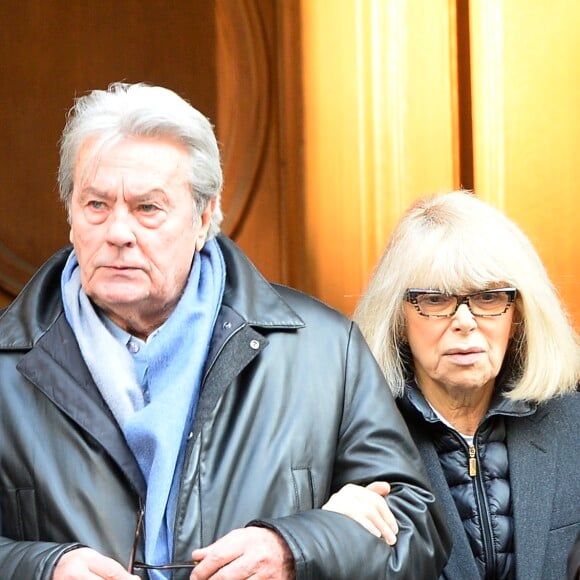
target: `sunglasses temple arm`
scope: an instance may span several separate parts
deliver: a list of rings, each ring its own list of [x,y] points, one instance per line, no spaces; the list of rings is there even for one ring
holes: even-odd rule
[[[132,574],[134,573],[134,568],[138,543],[142,526],[142,522],[144,514],[144,510],[141,508],[137,515],[137,523],[136,527],[134,540],[130,556],[128,567],[128,571]]]

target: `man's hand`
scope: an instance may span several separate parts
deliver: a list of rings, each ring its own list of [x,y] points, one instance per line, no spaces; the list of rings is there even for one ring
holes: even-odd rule
[[[117,580],[139,580],[138,576],[132,575],[114,560],[105,556],[90,548],[78,548],[65,553],[58,561],[53,576],[53,580],[94,580],[98,579]]]
[[[190,580],[242,580],[250,577],[254,580],[291,580],[295,577],[293,557],[285,541],[275,532],[265,528],[253,527],[234,530],[207,547],[196,550],[192,553],[193,560],[200,562],[190,576]]]
[[[347,484],[336,493],[332,495],[322,509],[341,513],[356,521],[377,537],[383,537],[387,544],[392,545],[396,544],[396,536],[398,532],[398,526],[395,518],[384,499],[390,491],[390,485],[385,482],[376,481],[364,487],[352,484]]]

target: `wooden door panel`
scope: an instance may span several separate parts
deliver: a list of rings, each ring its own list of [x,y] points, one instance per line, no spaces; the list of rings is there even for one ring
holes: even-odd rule
[[[580,52],[580,4],[563,0],[533,3],[522,0],[477,0],[471,3],[471,42],[473,90],[475,188],[480,195],[500,208],[522,227],[536,247],[576,326],[580,329],[580,262],[578,255],[580,236],[580,208],[578,184],[580,180],[580,68],[577,63]]]
[[[285,220],[281,207],[284,192],[280,168],[280,122],[289,116],[279,116],[278,53],[288,31],[287,20],[290,11],[266,0],[181,0],[176,2],[128,0],[120,3],[116,0],[72,3],[64,0],[42,3],[23,0],[4,0],[0,6],[0,64],[3,81],[0,85],[0,123],[4,137],[0,144],[0,305],[8,303],[42,261],[69,240],[64,209],[59,205],[56,184],[58,141],[73,97],[118,80],[151,82],[175,89],[214,122],[223,157],[225,184],[223,195],[224,231],[236,239],[269,278],[287,282],[283,233]]]

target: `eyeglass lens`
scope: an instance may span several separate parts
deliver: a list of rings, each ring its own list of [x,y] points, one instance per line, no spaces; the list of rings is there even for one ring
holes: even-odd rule
[[[415,293],[413,301],[416,305],[421,313],[428,316],[450,316],[454,314],[462,303],[466,303],[473,315],[482,316],[496,316],[504,313],[512,302],[514,293],[510,290],[495,290],[485,291],[465,296],[452,295],[437,292],[421,293]]]

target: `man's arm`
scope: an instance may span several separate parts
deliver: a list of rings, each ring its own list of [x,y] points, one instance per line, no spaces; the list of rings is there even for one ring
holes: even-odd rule
[[[91,549],[84,547],[79,544],[60,544],[47,542],[16,541],[5,537],[0,537],[0,545],[1,579],[6,580],[19,580],[33,578],[37,580],[79,580],[101,578],[111,580],[133,580],[138,578],[130,574],[117,562]]]
[[[258,524],[274,530],[282,536],[292,551],[297,579],[396,579],[438,578],[447,560],[451,545],[442,514],[436,505],[420,456],[379,369],[358,328],[353,325],[347,356],[343,417],[335,460],[331,494],[349,483],[367,484],[373,481],[388,481],[392,488],[387,500],[399,528],[396,545],[390,547],[380,538],[375,537],[349,517],[321,509],[310,510],[286,517],[261,520]]]
[[[38,580],[52,580],[52,575],[58,559],[66,552],[78,546],[77,544],[59,544],[48,542],[16,541],[0,535],[0,562],[1,578],[8,580],[19,580],[27,578],[34,578]]]

